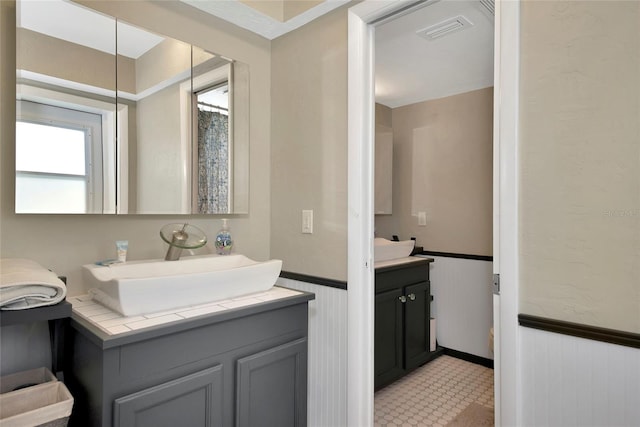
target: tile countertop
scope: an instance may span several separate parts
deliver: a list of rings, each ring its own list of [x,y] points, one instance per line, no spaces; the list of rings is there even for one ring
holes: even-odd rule
[[[423,256],[410,256],[406,257],[392,260],[382,261],[376,262],[374,265],[374,269],[382,269],[392,267],[396,267],[403,266],[406,264],[420,262],[425,262],[429,263],[434,261],[433,259]]]
[[[231,299],[218,301],[197,305],[177,308],[172,310],[126,317],[119,313],[110,309],[91,299],[90,295],[84,295],[66,298],[72,305],[72,316],[77,316],[109,336],[115,336],[188,319],[209,314],[219,313],[227,311],[304,294],[303,292],[277,286],[275,286],[268,291],[247,295]]]

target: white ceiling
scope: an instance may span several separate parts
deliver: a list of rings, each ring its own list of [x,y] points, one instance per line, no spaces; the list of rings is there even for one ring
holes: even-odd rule
[[[493,0],[424,0],[425,6],[376,27],[376,101],[392,108],[432,99],[436,99],[493,85],[493,15],[481,3],[493,4]],[[179,0],[205,12],[226,20],[271,40],[284,34],[350,1],[346,0],[328,0],[285,22],[281,22],[258,11],[236,0]],[[459,15],[463,16],[474,25],[468,28],[433,41],[428,41],[416,35],[417,31]]]
[[[479,1],[441,0],[427,5],[411,13],[376,27],[376,51],[375,55],[376,79],[376,101],[391,108],[444,97],[486,87],[493,86],[493,15],[486,10]],[[416,32],[461,14],[474,25],[434,40],[427,40],[417,35]]]
[[[414,10],[410,13],[376,26],[376,101],[391,108],[493,86],[493,17],[482,4],[492,0],[434,0],[425,2],[426,6]],[[18,23],[22,26],[67,40],[82,40],[82,44],[107,52],[113,53],[115,49],[115,38],[100,37],[114,28],[113,19],[65,0],[21,0],[18,9]],[[236,0],[179,0],[185,3],[270,39],[276,38],[352,0],[328,0],[285,22],[278,21]],[[118,31],[127,31],[137,43],[119,43],[118,50],[126,46],[135,50],[120,53],[132,58],[136,58],[162,40],[160,36],[125,25],[118,25]],[[418,36],[416,32],[430,26],[460,15],[466,17],[473,25],[468,28],[431,41]]]
[[[44,34],[111,54],[115,54],[116,46],[116,39],[115,34],[116,28],[114,19],[72,2],[61,0],[22,0],[17,3],[17,25]],[[118,54],[131,58],[136,59],[163,40],[160,36],[119,21],[117,30],[120,39],[131,41],[118,44]]]

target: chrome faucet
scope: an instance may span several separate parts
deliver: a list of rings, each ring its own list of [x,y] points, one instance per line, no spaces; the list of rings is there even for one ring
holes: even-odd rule
[[[183,249],[196,249],[204,246],[207,242],[206,234],[195,226],[186,223],[182,224],[166,224],[160,231],[161,238],[170,245],[164,260],[171,261],[179,260]]]
[[[181,253],[185,243],[189,237],[188,233],[185,230],[187,224],[185,223],[182,229],[174,232],[172,238],[171,242],[169,243],[169,247],[164,260],[170,261],[179,260]]]

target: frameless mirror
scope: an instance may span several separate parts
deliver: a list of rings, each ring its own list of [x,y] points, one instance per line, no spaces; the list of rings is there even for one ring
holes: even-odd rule
[[[70,2],[51,0],[18,2],[17,35],[16,198],[16,213],[219,214],[248,213],[249,151],[249,111],[248,66],[176,40],[138,28]],[[66,19],[51,19],[62,15]]]

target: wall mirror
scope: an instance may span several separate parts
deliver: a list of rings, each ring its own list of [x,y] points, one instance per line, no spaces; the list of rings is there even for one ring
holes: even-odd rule
[[[162,35],[150,32],[76,4],[61,0],[17,1],[16,213],[169,214],[221,214],[248,213],[249,187],[249,74],[248,65]]]

